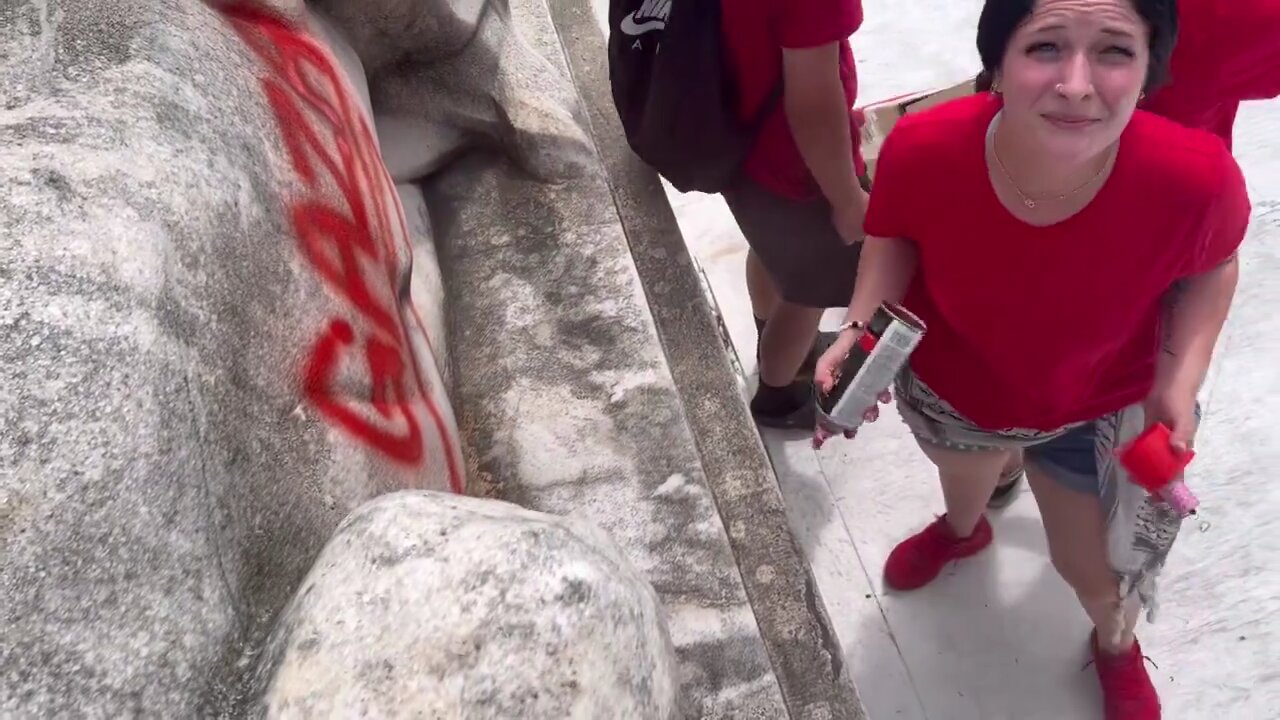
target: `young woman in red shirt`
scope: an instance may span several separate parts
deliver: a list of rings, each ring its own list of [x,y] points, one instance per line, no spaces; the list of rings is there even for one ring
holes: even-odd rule
[[[1234,124],[1241,102],[1280,98],[1280,0],[1177,0],[1179,24],[1178,41],[1171,59],[1169,83],[1150,93],[1139,105],[1141,109],[1166,117],[1184,126],[1208,131],[1218,135],[1231,150]],[[993,492],[988,508],[999,509],[1012,502],[1024,473],[1020,456],[1014,456],[1003,471],[1001,482]]]
[[[947,563],[980,552],[993,541],[984,509],[1010,452],[1024,451],[1029,483],[1039,505],[1054,566],[1075,591],[1095,627],[1092,644],[1108,720],[1159,719],[1160,705],[1133,632],[1140,609],[1154,600],[1154,581],[1178,529],[1178,518],[1125,478],[1113,458],[1117,445],[1156,421],[1171,427],[1174,447],[1189,445],[1197,424],[1196,397],[1235,292],[1238,271],[1236,251],[1247,229],[1250,207],[1239,168],[1219,139],[1141,110],[1136,105],[1166,78],[1178,22],[1173,0],[987,0],[978,27],[978,46],[989,90],[902,119],[883,146],[865,224],[866,238],[846,328],[817,364],[816,379],[825,387],[880,303],[899,300],[928,324],[928,331],[895,385],[898,410],[939,473],[947,514],[891,552],[884,574],[888,586],[907,591],[930,583]]]

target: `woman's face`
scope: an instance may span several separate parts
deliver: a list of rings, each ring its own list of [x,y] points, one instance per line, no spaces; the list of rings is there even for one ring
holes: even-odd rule
[[[1064,162],[1078,162],[1096,155],[1117,140],[1131,117],[1142,92],[1149,60],[1147,27],[1129,0],[1039,0],[1034,11],[1012,36],[996,81],[1004,99],[1005,121],[1015,125],[1041,145],[1045,153]]]

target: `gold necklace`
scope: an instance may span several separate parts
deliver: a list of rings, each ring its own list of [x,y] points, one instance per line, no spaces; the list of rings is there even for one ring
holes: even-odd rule
[[[1022,200],[1027,209],[1035,209],[1040,202],[1051,201],[1058,202],[1063,201],[1081,191],[1099,179],[1109,168],[1117,155],[1113,151],[1095,175],[1071,191],[1047,199],[1037,200],[1027,195],[1019,186],[1005,166],[1000,156],[995,143],[994,132],[991,132],[991,150],[999,168],[1006,179]]]

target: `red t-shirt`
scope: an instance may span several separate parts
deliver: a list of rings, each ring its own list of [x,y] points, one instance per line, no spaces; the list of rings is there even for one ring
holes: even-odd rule
[[[803,49],[839,42],[839,70],[849,108],[855,165],[860,176],[866,171],[858,150],[860,120],[853,109],[857,93],[857,74],[848,38],[862,23],[861,0],[722,0],[722,29],[728,64],[735,76],[739,116],[745,122],[753,122],[782,78],[782,48]],[[744,166],[744,172],[753,180],[776,194],[793,199],[812,199],[822,194],[795,144],[781,101],[764,122]]]
[[[1280,0],[1179,0],[1179,37],[1171,62],[1171,83],[1151,94],[1142,108],[1169,118],[1185,126],[1208,130],[1220,136],[1231,147],[1233,124],[1241,101],[1280,97]]]
[[[1096,418],[1143,399],[1150,392],[1159,345],[1163,296],[1176,280],[1209,270],[1229,258],[1243,240],[1251,209],[1240,170],[1220,140],[1139,110],[1124,132],[1113,172],[1097,196],[1078,215],[1040,229],[1017,220],[996,198],[985,163],[985,137],[1000,101],[983,92],[900,119],[883,146],[865,225],[868,236],[906,238],[916,242],[920,264],[903,303],[927,324],[927,333],[910,361],[917,375],[960,413],[985,429],[1028,428],[1046,430]]]

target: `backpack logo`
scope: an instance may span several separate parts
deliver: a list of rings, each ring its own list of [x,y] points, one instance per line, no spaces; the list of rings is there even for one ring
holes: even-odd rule
[[[671,6],[672,0],[644,0],[640,7],[632,13],[623,17],[618,28],[624,33],[631,36],[638,36],[652,31],[665,29]]]

